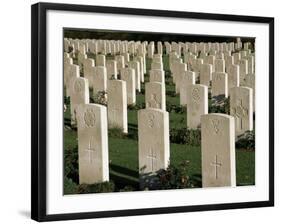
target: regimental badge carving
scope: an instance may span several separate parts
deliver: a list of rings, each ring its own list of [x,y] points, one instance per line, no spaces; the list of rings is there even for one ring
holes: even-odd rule
[[[151,129],[152,128],[154,127],[154,123],[155,117],[152,113],[149,113],[148,116],[148,125]]]
[[[200,92],[198,88],[194,88],[192,91],[191,96],[192,94],[192,98],[195,102],[196,101],[200,100]]]
[[[212,120],[211,120],[215,134],[219,134],[218,133],[220,129],[219,128],[220,121],[218,119],[214,119]]]
[[[232,110],[232,114],[239,118],[242,118],[248,115],[248,110],[247,108],[243,106],[242,99],[240,99],[239,102],[240,103],[235,106],[237,107],[232,107],[231,110]]]
[[[218,81],[222,80],[222,74],[216,74],[214,77],[215,82],[216,81]]]
[[[150,95],[150,99],[148,103],[148,107],[157,108],[161,108],[161,106],[157,99],[157,97],[155,93],[154,93]]]
[[[76,80],[74,83],[74,88],[75,92],[80,93],[82,91],[83,87],[82,81],[80,80]]]
[[[93,109],[87,109],[84,113],[84,121],[86,126],[89,127],[93,127],[95,125],[96,119],[95,114]]]

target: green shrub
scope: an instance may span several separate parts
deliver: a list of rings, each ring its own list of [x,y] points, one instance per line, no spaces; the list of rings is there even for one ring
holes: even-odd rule
[[[69,150],[65,149],[64,152],[64,176],[71,179],[75,182],[78,183],[79,178],[78,173],[78,146],[76,146],[73,150]]]
[[[239,149],[254,150],[255,148],[255,131],[248,131],[246,132],[242,135],[238,136],[238,138],[236,142],[236,148]]]
[[[72,179],[65,177],[64,178],[64,194],[76,194],[78,189],[78,187],[76,183],[72,181]]]
[[[169,90],[166,90],[166,95],[168,96],[175,97],[178,95],[174,92],[176,91]],[[168,84],[167,83],[166,81],[166,84],[167,85],[170,85]],[[169,103],[168,101],[167,103]]]
[[[108,136],[111,137],[121,138],[125,138],[127,135],[123,133],[122,129],[118,128],[112,128],[108,129]]]
[[[182,144],[186,144],[187,140],[187,128],[177,129],[172,128],[171,130],[170,128],[170,141],[171,143]]]
[[[105,182],[93,184],[83,184],[79,185],[78,189],[78,193],[82,194],[87,193],[103,193],[114,192],[115,188],[115,186],[114,182],[110,181],[109,182]]]
[[[188,129],[187,131],[187,135],[186,144],[192,145],[195,146],[200,146],[201,144],[201,130],[199,129]]]
[[[174,105],[168,102],[166,104],[166,111],[170,112],[174,112],[180,114],[186,113],[186,107],[179,105]]]
[[[106,98],[107,93],[104,91],[99,91],[98,93],[93,96],[93,98],[91,98],[91,101],[94,103],[103,105],[107,105],[107,101]]]
[[[196,146],[200,146],[201,142],[201,130],[197,129],[192,129],[182,128],[180,129],[171,129],[170,132],[170,141],[171,143],[182,144],[186,144]]]
[[[64,104],[69,105],[70,103],[70,97],[64,96]]]
[[[224,98],[220,100],[213,99],[209,101],[209,113],[220,113],[229,114],[230,111],[229,98]]]
[[[125,188],[120,189],[120,192],[129,192],[137,190],[133,187],[129,185],[127,186],[123,187]]]
[[[187,175],[187,171],[189,163],[189,161],[184,161],[178,166],[169,165],[169,167],[165,170],[163,169],[157,172],[156,176],[159,180],[159,189],[181,189],[194,187],[190,180],[189,176]]]

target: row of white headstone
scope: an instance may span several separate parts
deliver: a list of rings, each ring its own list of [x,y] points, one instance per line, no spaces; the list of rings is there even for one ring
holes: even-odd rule
[[[108,180],[108,156],[107,133],[107,122],[113,127],[122,128],[123,132],[127,133],[127,106],[131,92],[131,99],[135,99],[135,91],[140,89],[133,88],[136,79],[135,68],[120,68],[121,78],[126,74],[130,78],[127,80],[111,80],[106,74],[107,69],[104,54],[101,65],[95,66],[93,59],[84,59],[83,67],[84,77],[89,67],[97,68],[96,74],[102,74],[103,80],[100,86],[104,87],[100,91],[108,91],[107,107],[95,104],[89,104],[89,79],[79,77],[79,67],[75,67],[75,76],[70,85],[76,93],[70,94],[71,98],[83,97],[70,102],[77,102],[77,109],[75,110],[78,127],[79,151],[79,173],[80,183],[94,183]],[[229,92],[234,92],[230,98],[233,103],[232,114],[236,117],[220,114],[208,114],[208,86],[197,84],[193,83],[189,84],[187,88],[186,95],[188,114],[188,127],[197,128],[201,123],[202,139],[202,165],[203,187],[212,186],[235,186],[235,127],[245,128],[246,124],[250,125],[252,90],[246,87],[235,87]],[[139,141],[139,166],[143,173],[153,172],[162,168],[167,168],[169,161],[169,113],[165,111],[165,78],[163,68],[162,57],[159,55],[153,55],[152,69],[150,72],[150,82],[145,84],[146,104],[146,109],[138,111]],[[177,74],[182,74],[177,71],[177,64],[173,73],[173,79]],[[192,63],[190,63],[192,70],[186,72],[195,74]],[[92,87],[100,82],[92,79]],[[128,94],[128,80],[131,80],[130,90]],[[67,60],[71,66],[71,58],[66,55]],[[88,67],[85,61],[93,60]],[[213,174],[208,173],[212,165]],[[173,63],[170,63],[171,69],[173,71]],[[201,69],[199,69],[199,75],[201,78]],[[242,117],[247,117],[245,122]],[[115,75],[119,69],[112,69],[116,71]],[[247,105],[242,103],[247,101]],[[91,171],[94,175],[90,175]],[[179,62],[180,65],[184,63]],[[215,140],[217,136],[218,141]],[[97,56],[96,60],[99,61]],[[213,142],[214,146],[210,143]]]
[[[225,43],[227,42],[220,43],[216,42],[216,43],[209,42],[207,43],[203,42],[197,43],[199,42],[164,42],[164,44],[159,40],[155,46],[154,41],[142,41],[123,41],[119,40],[83,39],[78,39],[64,38],[64,48],[66,52],[70,47],[76,52],[90,52],[94,54],[110,54],[112,55],[126,53],[130,53],[131,55],[138,54],[147,54],[148,58],[152,58],[156,51],[160,54],[169,54],[174,51],[179,55],[183,53],[190,52],[196,55],[198,52],[207,53],[223,52],[239,50],[243,49],[243,46],[240,38],[237,38],[236,42]],[[251,48],[251,43],[247,42],[244,44],[244,50],[247,51]]]
[[[109,117],[110,122],[127,132],[127,116],[126,105],[134,104],[136,100],[136,90],[140,92],[140,87],[136,88],[135,80],[137,77],[135,74],[138,69],[128,68],[120,68],[121,78],[125,83],[114,84],[114,82],[110,80],[106,74],[107,68],[103,66],[93,66],[94,63],[87,67],[84,62],[84,75],[88,80],[92,80],[92,85],[88,85],[93,88],[93,93],[96,94],[101,91],[108,91]],[[239,87],[239,81],[235,83],[228,93],[227,82],[228,78],[227,73],[213,73],[209,72],[209,76],[212,77],[212,95],[227,97],[230,95],[230,114],[236,116],[236,135],[242,134],[248,130],[252,130],[253,126],[253,90],[248,87]],[[173,73],[173,79],[178,80],[177,76],[182,76],[180,81],[181,85],[180,98],[181,105],[187,106],[187,127],[194,129],[200,127],[200,115],[208,113],[208,85],[195,84],[195,72],[186,70],[186,64],[176,62]],[[165,110],[166,106],[165,83],[164,71],[160,68],[163,67],[161,59],[158,62],[158,57],[156,57],[157,61],[153,59],[152,64],[160,64],[159,68],[153,68],[150,72],[150,82],[145,84],[145,94],[146,108],[156,108]],[[88,100],[86,99],[77,98],[78,95],[75,93],[71,103],[72,119],[75,124],[75,105]],[[71,67],[76,68],[74,77],[79,77],[79,66],[66,63],[65,68]],[[114,98],[115,92],[123,96],[122,100],[119,102]],[[65,77],[72,77],[71,73],[66,72],[70,69],[66,69]],[[73,83],[73,91],[77,93],[77,84]],[[89,98],[89,92],[87,95],[83,94],[84,97]],[[94,61],[93,59],[85,59],[86,63],[89,60]],[[199,77],[201,77],[201,71],[199,71]],[[110,84],[112,85],[110,88],[106,87]],[[116,73],[114,79],[118,78]],[[137,66],[140,63],[135,62]],[[201,64],[203,66],[210,64]],[[239,73],[236,73],[238,78]],[[67,90],[69,89],[66,83]],[[89,73],[85,72],[89,70]]]
[[[201,122],[202,126],[201,130],[202,172],[202,187],[228,186],[236,186],[235,149],[235,124],[234,117],[226,114],[206,114],[201,116]],[[81,183],[92,184],[109,180],[108,140],[107,111],[106,106],[95,104],[81,104],[78,108],[77,112],[78,128],[79,181]],[[170,156],[169,127],[169,113],[163,110],[149,108],[151,109],[142,109],[138,111],[138,146],[139,156],[138,154],[140,174],[152,173],[160,169],[165,169],[169,166]]]

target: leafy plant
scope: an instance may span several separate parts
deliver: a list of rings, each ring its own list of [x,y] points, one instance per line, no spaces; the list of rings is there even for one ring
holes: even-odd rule
[[[175,105],[168,102],[166,104],[166,110],[169,112],[173,112],[181,114],[186,113],[186,107],[179,105]]]
[[[172,143],[183,144],[187,144],[195,146],[199,146],[201,143],[201,131],[198,129],[192,129],[182,128],[180,129],[171,129],[170,132],[170,140]]]
[[[255,148],[255,131],[248,131],[246,132],[242,135],[238,136],[238,138],[236,142],[236,148],[239,149],[254,150]]]
[[[220,113],[229,114],[230,111],[229,98],[223,98],[221,99],[212,99],[210,103],[209,101],[209,113]]]
[[[82,194],[87,193],[101,193],[114,192],[115,189],[115,185],[113,181],[108,181],[110,182],[105,182],[94,184],[83,184],[79,185],[77,192]]]
[[[166,170],[162,169],[163,170],[158,171],[156,175],[159,180],[159,189],[181,189],[194,187],[190,180],[189,176],[187,174],[188,167],[189,163],[189,161],[182,161],[179,166],[177,166],[169,165],[169,166]]]
[[[76,183],[72,181],[72,179],[65,177],[64,178],[64,194],[73,194],[77,193],[78,187]]]
[[[95,103],[103,105],[107,105],[107,93],[104,91],[99,91],[98,93],[94,95],[92,101]]]

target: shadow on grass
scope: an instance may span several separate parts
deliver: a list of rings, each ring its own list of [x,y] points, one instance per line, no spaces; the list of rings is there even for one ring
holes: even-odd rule
[[[138,139],[138,125],[134,124],[128,124],[128,135],[127,135],[129,139],[139,140]]]
[[[116,174],[111,171],[110,172],[110,180],[112,180],[115,184],[115,191],[120,191],[120,190],[125,188],[129,186],[130,186],[134,189],[131,189],[134,191],[139,189],[139,182],[134,180],[127,177],[121,176]]]
[[[139,178],[139,174],[138,172],[127,168],[112,164],[110,164],[110,169],[115,172],[120,173],[120,174],[130,176],[134,178]]]

